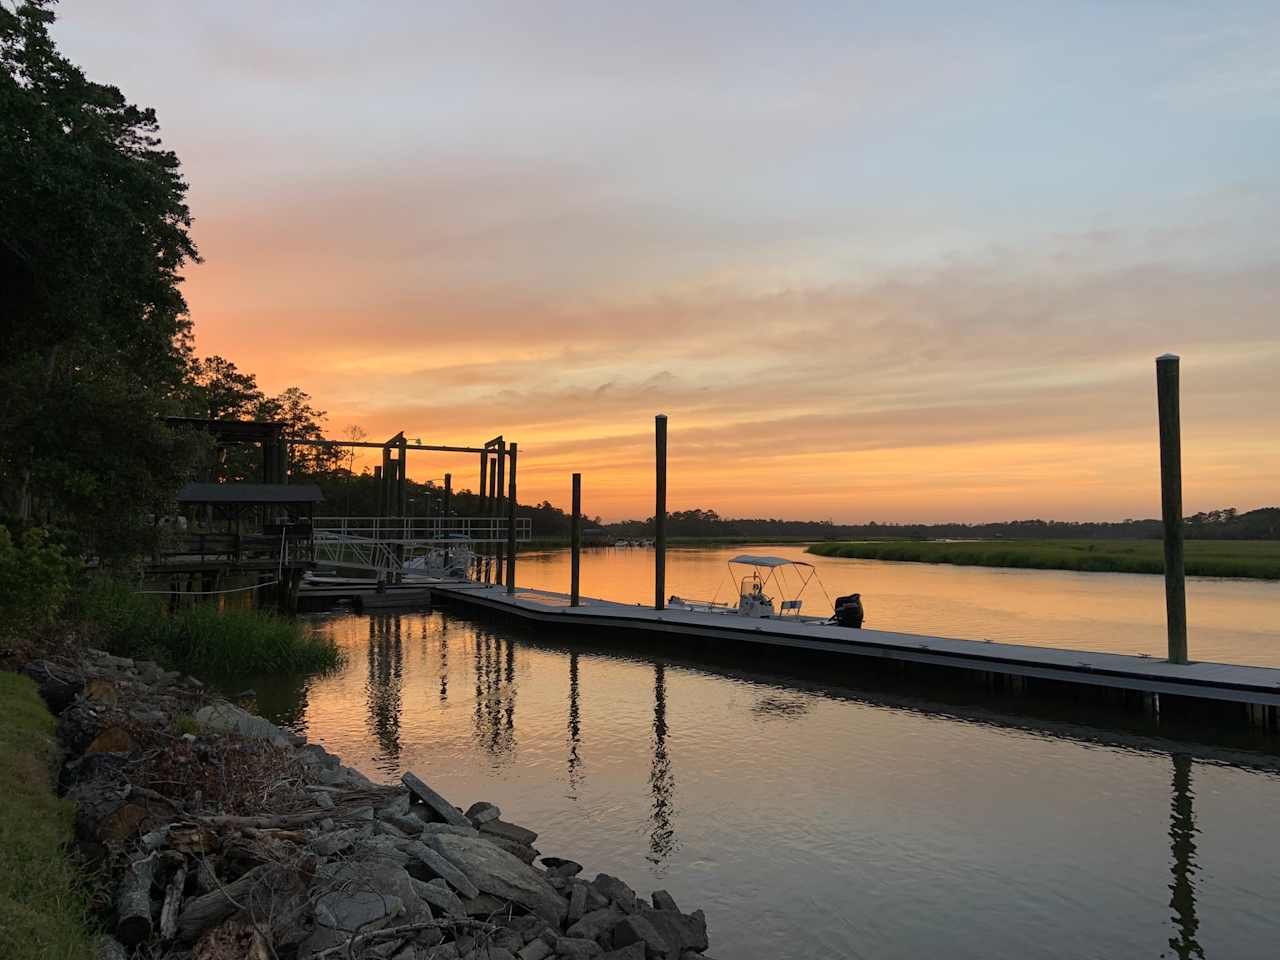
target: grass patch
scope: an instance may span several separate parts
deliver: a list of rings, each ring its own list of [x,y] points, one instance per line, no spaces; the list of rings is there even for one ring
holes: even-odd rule
[[[209,678],[217,678],[256,673],[306,673],[331,671],[341,663],[342,655],[334,641],[303,622],[268,611],[250,608],[218,609],[212,602],[183,606],[171,612],[158,597],[138,594],[122,583],[101,578],[90,583],[79,597],[76,613],[108,651],[120,656],[151,659],[171,668]]]
[[[828,542],[813,544],[807,551],[820,556],[997,567],[1158,574],[1164,573],[1163,544],[1158,540],[1001,540],[965,542],[914,541]],[[1185,568],[1187,575],[1275,580],[1280,578],[1280,541],[1190,540],[1185,543]]]
[[[53,717],[48,713],[32,681],[16,674],[0,671],[0,783],[6,785],[0,793],[0,955],[9,960],[35,960],[39,958],[89,958],[93,953],[86,896],[77,866],[66,857],[65,848],[73,833],[74,804],[56,797],[51,783],[58,756]]]

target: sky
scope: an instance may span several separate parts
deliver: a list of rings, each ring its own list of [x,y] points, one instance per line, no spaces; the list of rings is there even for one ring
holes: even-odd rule
[[[301,385],[328,414],[333,436],[356,424],[375,439],[404,432],[427,443],[476,444],[498,434],[520,443],[520,500],[567,503],[571,471],[582,471],[585,512],[612,520],[653,514],[653,414],[670,416],[670,509],[714,508],[724,515],[876,521],[1115,519],[1160,515],[1153,358],[1181,354],[1186,511],[1280,504],[1280,7],[1273,3],[505,3],[154,2],[143,0],[62,0],[54,37],[88,75],[157,110],[163,139],[182,159],[202,262],[185,279],[199,354],[229,357],[271,392]],[[475,485],[475,462],[411,454],[409,475]]]

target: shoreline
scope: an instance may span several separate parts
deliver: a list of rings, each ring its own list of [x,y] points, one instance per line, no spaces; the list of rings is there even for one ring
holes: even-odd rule
[[[645,899],[616,877],[601,872],[588,882],[581,864],[537,850],[537,832],[504,820],[498,807],[480,800],[463,811],[410,772],[392,787],[375,783],[331,753],[237,705],[211,696],[200,681],[152,664],[86,648],[75,659],[31,660],[18,670],[35,681],[56,723],[64,758],[57,777],[58,792],[76,804],[74,848],[87,878],[96,876],[98,916],[108,931],[97,956],[118,958],[145,944],[178,958],[217,948],[241,950],[239,955],[317,958],[545,960],[552,957],[593,960],[697,960],[708,948],[706,917],[699,909],[686,914],[664,890]]]
[[[1163,575],[1162,541],[1154,540],[1046,540],[920,541],[827,541],[811,543],[805,551],[814,555],[831,558],[1019,569],[1058,570],[1076,572]],[[1280,581],[1280,541],[1186,540],[1185,574],[1189,577],[1266,581]]]

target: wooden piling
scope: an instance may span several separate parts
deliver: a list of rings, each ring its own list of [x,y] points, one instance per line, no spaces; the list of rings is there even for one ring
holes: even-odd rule
[[[442,516],[444,520],[443,530],[447,531],[448,527],[447,521],[450,515],[452,490],[451,481],[451,473],[444,474],[444,489],[442,509]]]
[[[504,496],[504,481],[506,462],[506,443],[500,440],[497,445],[496,466],[496,497],[494,503],[493,515],[495,519],[499,519],[503,516]],[[503,572],[504,552],[502,542],[494,544],[493,550],[495,557],[494,584],[503,584]]]
[[[1182,508],[1179,379],[1179,356],[1167,354],[1156,359],[1164,549],[1166,608],[1168,639],[1168,660],[1172,663],[1185,665],[1188,661],[1184,560],[1184,538]]]
[[[373,472],[377,494],[377,503],[376,516],[380,517],[384,515],[384,501],[385,485],[383,479],[384,470],[382,465],[374,465]]]
[[[489,452],[487,446],[480,455],[480,475],[478,492],[479,496],[477,516],[485,516],[487,509],[487,487]],[[482,574],[484,561],[481,556],[483,548],[480,544],[474,544],[475,578],[478,582],[484,579]]]
[[[508,594],[514,593],[515,587],[517,498],[516,475],[518,444],[512,441],[508,449],[510,460],[508,483],[507,505],[508,511],[507,515],[506,570],[504,580]],[[499,561],[500,565],[503,557],[500,553]]]
[[[665,606],[666,513],[667,473],[667,415],[658,413],[655,417],[656,486],[655,509],[655,610],[662,610]]]
[[[580,606],[580,565],[581,543],[581,473],[572,473],[571,552],[570,606]]]

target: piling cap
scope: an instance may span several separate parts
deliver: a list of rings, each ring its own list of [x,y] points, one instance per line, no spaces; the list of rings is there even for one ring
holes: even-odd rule
[[[1156,358],[1156,362],[1178,361],[1180,358],[1177,354],[1167,353]]]

